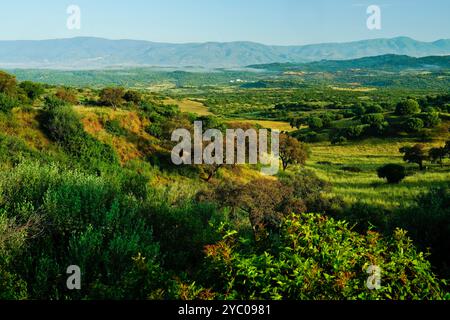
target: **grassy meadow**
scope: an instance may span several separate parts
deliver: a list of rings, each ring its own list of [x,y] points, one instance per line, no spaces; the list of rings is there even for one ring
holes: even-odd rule
[[[384,164],[391,163],[403,165],[404,161],[399,149],[406,145],[414,145],[413,141],[404,139],[394,140],[371,139],[360,142],[356,142],[341,146],[333,146],[328,143],[311,144],[312,156],[308,162],[307,167],[316,172],[318,176],[332,183],[333,187],[333,194],[341,197],[348,203],[354,203],[360,201],[390,209],[407,206],[421,193],[425,192],[432,186],[447,186],[450,180],[450,173],[447,166],[443,167],[436,164],[428,165],[428,170],[421,172],[417,170],[417,165],[411,164],[407,165],[409,174],[401,184],[387,184],[378,178],[376,170]],[[434,142],[428,146],[440,146],[444,142]],[[355,168],[361,172],[348,172]]]

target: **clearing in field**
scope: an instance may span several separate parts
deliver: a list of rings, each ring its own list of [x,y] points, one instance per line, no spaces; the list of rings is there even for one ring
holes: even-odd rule
[[[200,116],[204,116],[213,115],[203,103],[196,101],[195,101],[188,99],[179,100],[171,99],[167,99],[163,102],[168,105],[170,104],[177,105],[178,105],[181,111],[187,113],[192,113]]]
[[[295,130],[289,123],[281,121],[259,120],[231,120],[226,122],[233,124],[245,124],[258,125],[264,128],[275,130],[283,131],[287,132],[291,132]]]

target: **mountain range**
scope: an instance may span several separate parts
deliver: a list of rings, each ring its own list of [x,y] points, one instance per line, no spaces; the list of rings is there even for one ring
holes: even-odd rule
[[[387,55],[374,56],[348,60],[324,60],[306,63],[275,63],[267,64],[249,65],[248,68],[277,72],[293,72],[297,71],[316,72],[333,72],[351,70],[355,71],[360,70],[374,70],[391,72],[395,72],[413,70],[434,71],[445,70],[450,70],[450,55],[442,56],[430,56],[417,58],[404,55],[387,54]]]
[[[41,40],[0,41],[0,68],[40,68],[63,69],[99,69],[111,67],[137,67],[142,66],[173,67],[231,68],[259,64],[282,63],[300,63],[324,60],[345,60],[391,54],[418,57],[450,55],[450,39],[444,39],[433,42],[422,42],[406,37],[367,40],[345,43],[332,43],[297,46],[275,46],[249,42],[236,42],[220,43],[216,42],[177,44],[132,40],[111,40],[100,38],[84,37],[67,39]]]

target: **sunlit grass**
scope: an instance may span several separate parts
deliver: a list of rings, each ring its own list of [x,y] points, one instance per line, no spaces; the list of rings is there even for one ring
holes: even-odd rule
[[[320,144],[312,145],[312,157],[308,163],[308,167],[315,172],[322,178],[332,183],[333,187],[333,194],[339,196],[346,202],[350,204],[359,201],[388,208],[403,206],[410,204],[417,195],[428,190],[432,187],[448,185],[450,181],[450,169],[448,165],[442,168],[438,165],[427,164],[428,170],[424,172],[420,172],[417,165],[405,164],[399,151],[400,147],[413,144],[413,141],[403,140],[394,140],[390,141],[373,139],[366,141],[340,146],[332,146],[328,144]],[[408,169],[409,175],[404,181],[397,185],[390,185],[378,178],[376,169],[387,163],[395,163],[405,165]],[[342,167],[353,167],[362,170],[356,173],[344,171]],[[430,147],[443,144],[439,141],[426,145]]]

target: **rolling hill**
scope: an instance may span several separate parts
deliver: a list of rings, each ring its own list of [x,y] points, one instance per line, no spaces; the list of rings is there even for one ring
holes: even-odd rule
[[[417,58],[404,55],[398,55],[388,54],[386,55],[347,60],[325,60],[307,63],[277,63],[257,65],[250,65],[249,68],[256,69],[279,72],[298,71],[321,72],[334,72],[339,71],[360,69],[367,70],[375,70],[395,72],[410,70],[446,70],[450,69],[450,55],[444,56],[432,56]]]

